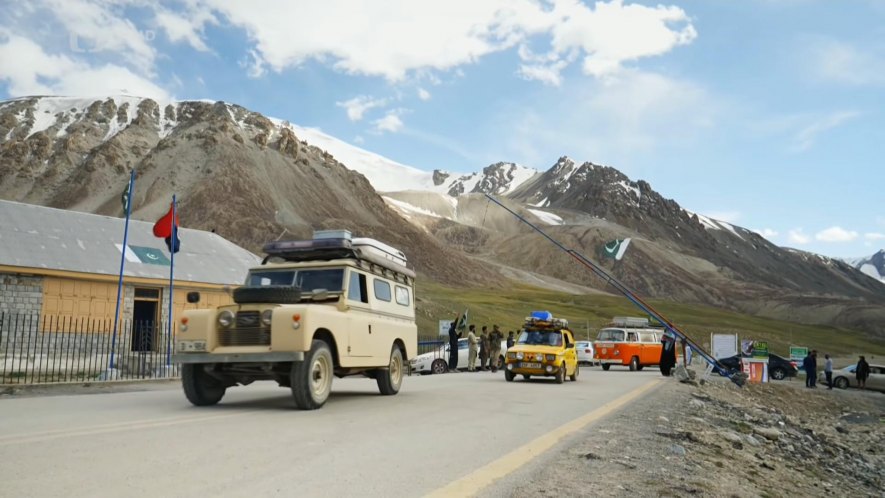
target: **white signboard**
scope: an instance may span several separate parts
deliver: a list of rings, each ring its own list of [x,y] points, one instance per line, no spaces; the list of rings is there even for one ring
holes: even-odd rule
[[[442,336],[448,337],[449,329],[454,320],[439,320],[439,335]]]
[[[711,352],[713,357],[717,359],[732,357],[738,354],[738,336],[735,334],[721,334],[711,333]]]

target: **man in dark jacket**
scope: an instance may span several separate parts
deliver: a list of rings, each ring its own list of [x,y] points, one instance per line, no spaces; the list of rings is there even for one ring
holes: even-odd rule
[[[870,371],[870,366],[866,361],[864,356],[860,356],[856,368],[855,372],[858,385],[859,389],[865,389],[865,380],[869,377]]]
[[[449,330],[449,351],[448,370],[451,372],[457,372],[459,352],[458,349],[458,340],[461,336],[461,332],[457,332],[456,328],[460,318],[460,315],[451,323]]]
[[[659,362],[659,367],[663,376],[670,376],[672,370],[676,364],[676,341],[674,337],[671,337],[669,333],[662,334],[661,340],[662,344],[661,355]]]
[[[816,366],[816,350],[811,350],[803,360],[803,368],[806,374],[806,388],[816,388],[816,382],[817,373]]]

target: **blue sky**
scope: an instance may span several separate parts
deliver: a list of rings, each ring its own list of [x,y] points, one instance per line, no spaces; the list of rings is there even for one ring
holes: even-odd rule
[[[885,115],[885,1],[764,0],[629,2],[581,2],[577,0],[307,1],[298,2],[193,0],[175,2],[55,0],[20,2],[0,0],[0,98],[39,94],[96,95],[122,92],[161,98],[224,100],[304,126],[311,126],[402,163],[420,168],[470,172],[497,161],[511,161],[544,170],[562,156],[616,167],[635,180],[642,179],[685,208],[761,232],[774,243],[838,257],[865,256],[885,246]]]

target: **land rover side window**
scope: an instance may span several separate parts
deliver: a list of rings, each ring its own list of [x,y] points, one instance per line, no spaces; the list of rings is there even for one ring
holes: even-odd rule
[[[330,292],[339,292],[343,290],[344,268],[336,269],[322,269],[300,270],[296,273],[295,285],[299,287],[303,292],[312,292],[318,289],[324,289]]]
[[[606,341],[619,342],[624,340],[624,333],[622,330],[612,329],[604,329],[599,332],[597,339],[599,341]]]
[[[410,297],[408,288],[396,285],[395,288],[395,293],[396,301],[399,305],[408,306],[410,303]]]
[[[294,281],[295,271],[291,270],[287,271],[262,271],[250,272],[246,285],[250,286],[287,285],[292,285],[293,281]]]
[[[363,274],[355,271],[351,271],[348,289],[348,299],[354,301],[365,303],[368,303],[368,296],[366,280],[366,276]]]
[[[389,302],[391,301],[391,293],[390,284],[385,281],[377,279],[373,279],[373,284],[375,296],[378,300]]]

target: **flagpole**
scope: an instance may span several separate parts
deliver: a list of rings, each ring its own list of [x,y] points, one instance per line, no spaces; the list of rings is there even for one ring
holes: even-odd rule
[[[172,326],[173,304],[174,289],[173,285],[174,267],[174,256],[176,247],[177,237],[176,210],[176,197],[173,193],[172,203],[171,232],[170,255],[170,267],[169,306],[167,319],[166,364],[168,373],[171,366],[171,338],[173,333]]]
[[[115,352],[116,334],[118,326],[124,267],[128,235],[128,227],[130,218],[133,192],[134,192],[135,174],[134,168],[130,174],[130,179],[128,187],[128,191],[126,197],[126,217],[124,227],[124,232],[123,247],[121,253],[121,258],[116,305],[114,324],[112,335],[112,340],[110,358],[109,369],[115,369]]]

